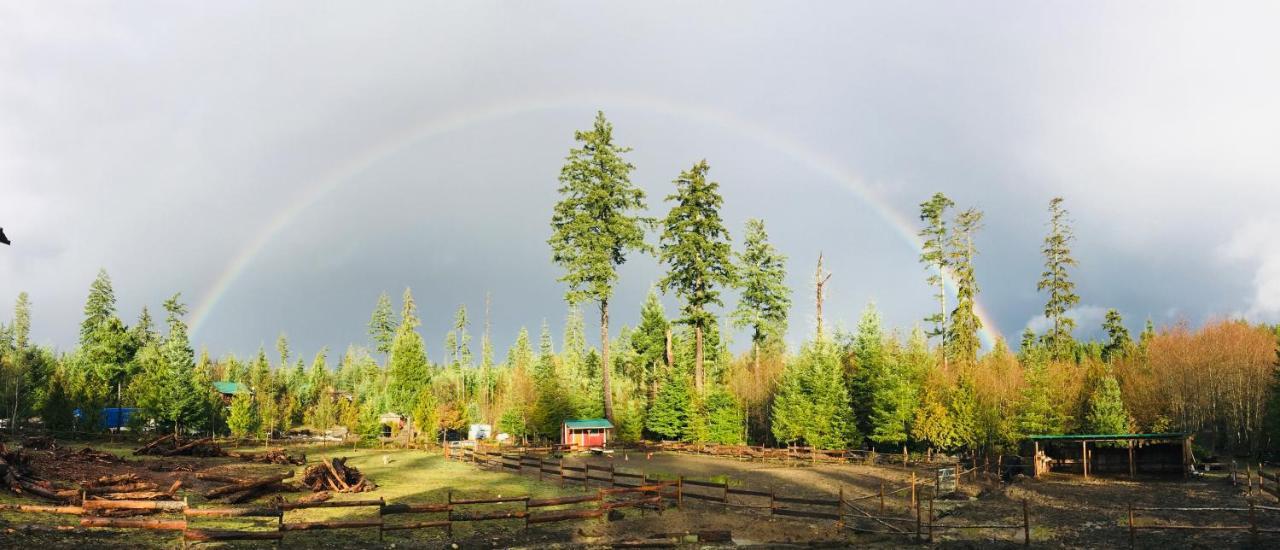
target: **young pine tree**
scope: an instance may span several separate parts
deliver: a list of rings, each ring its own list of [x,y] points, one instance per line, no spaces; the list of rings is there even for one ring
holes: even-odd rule
[[[247,392],[239,392],[232,399],[227,425],[233,437],[241,438],[248,437],[258,433],[260,421],[256,403],[252,396]]]
[[[719,193],[719,184],[707,180],[708,164],[703,160],[681,174],[675,181],[676,191],[665,200],[675,203],[663,222],[664,227],[660,243],[660,259],[669,269],[660,284],[664,290],[673,291],[685,301],[681,322],[693,326],[695,333],[694,385],[696,393],[702,394],[705,382],[703,334],[716,321],[707,308],[712,305],[722,305],[719,288],[733,284],[734,278],[729,234],[720,216],[723,199]]]
[[[646,419],[646,429],[664,439],[679,439],[685,434],[692,403],[687,377],[675,369],[665,369],[663,382],[660,386],[655,400]]]
[[[1113,434],[1128,433],[1130,420],[1121,395],[1121,391],[1117,380],[1108,370],[1096,381],[1088,403],[1088,410],[1085,421],[1085,428],[1089,433],[1100,434]]]
[[[618,277],[617,268],[626,261],[628,253],[650,250],[644,241],[646,219],[641,214],[646,207],[644,192],[629,181],[633,166],[622,157],[631,149],[614,143],[612,126],[599,111],[592,129],[575,133],[575,140],[581,145],[571,149],[559,177],[561,201],[555,206],[551,222],[553,234],[549,241],[555,262],[566,270],[560,280],[569,286],[565,299],[574,304],[589,300],[599,303],[602,364],[609,365],[609,303]],[[605,417],[613,420],[613,404],[609,377],[611,369],[601,369],[601,383]]]
[[[1107,341],[1102,351],[1101,358],[1105,361],[1122,358],[1134,347],[1128,331],[1124,326],[1121,314],[1115,309],[1109,309],[1106,314],[1103,327],[1107,335]]]
[[[400,324],[391,348],[387,371],[387,389],[389,404],[395,411],[410,412],[415,410],[421,389],[429,385],[431,377],[431,373],[424,342],[416,330],[419,323],[416,313],[416,306],[410,289],[406,288],[403,297],[403,305]]]

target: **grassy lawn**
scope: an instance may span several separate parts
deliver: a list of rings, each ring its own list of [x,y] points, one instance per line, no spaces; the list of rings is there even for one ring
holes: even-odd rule
[[[347,464],[355,467],[379,485],[376,491],[354,494],[335,494],[333,500],[364,500],[381,498],[390,503],[443,503],[451,489],[456,498],[469,498],[528,495],[542,497],[581,492],[580,488],[560,488],[557,482],[540,482],[533,476],[481,470],[470,465],[447,461],[437,452],[390,450],[311,446],[289,448],[290,453],[306,452],[309,463],[330,457],[349,457]],[[384,544],[378,544],[377,529],[351,529],[343,530],[290,532],[284,546],[311,548],[390,547],[438,547],[445,537],[443,529],[408,530],[387,533]],[[179,545],[178,533],[132,530],[108,532],[98,535],[10,535],[0,532],[0,547],[62,547],[171,548]],[[377,517],[376,507],[290,511],[286,515],[285,522],[373,519]],[[223,529],[275,528],[275,520],[201,519],[191,521],[191,528]],[[278,472],[288,466],[243,463],[227,459],[200,459],[178,458],[174,462],[191,461],[205,467],[223,463],[243,473]],[[74,525],[76,518],[69,516],[0,512],[0,522]],[[485,538],[524,529],[521,520],[483,522],[482,528]],[[131,458],[132,445],[95,442],[94,448]],[[443,519],[443,514],[388,516],[388,523]],[[465,539],[476,535],[476,525],[455,523],[454,539]],[[468,511],[496,510],[513,505],[469,506]],[[27,502],[7,492],[0,492],[0,502]],[[264,547],[262,541],[225,545],[221,547]],[[196,493],[186,493],[191,505],[206,504]],[[299,479],[304,467],[292,466]],[[303,494],[286,494],[291,501]]]

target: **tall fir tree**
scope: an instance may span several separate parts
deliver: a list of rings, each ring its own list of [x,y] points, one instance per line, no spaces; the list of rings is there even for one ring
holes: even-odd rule
[[[804,345],[797,356],[790,361],[784,370],[772,414],[772,431],[779,442],[793,443],[802,441],[808,445],[825,449],[845,448],[861,441],[853,416],[848,392],[844,383],[840,349],[825,340]]]
[[[928,271],[927,283],[935,289],[934,297],[938,304],[939,311],[923,319],[934,327],[927,335],[939,337],[941,343],[940,347],[944,368],[948,361],[946,348],[948,321],[946,284],[950,260],[947,252],[950,239],[946,216],[947,210],[955,204],[942,193],[938,191],[927,201],[921,204],[920,220],[925,223],[918,235],[922,238],[920,261]]]
[[[644,240],[646,220],[641,214],[646,208],[644,192],[629,180],[634,167],[623,158],[631,149],[614,143],[613,128],[602,112],[598,112],[592,130],[575,132],[575,139],[580,145],[571,149],[559,176],[561,200],[555,206],[551,222],[554,235],[548,240],[553,252],[553,261],[566,270],[560,281],[568,285],[566,299],[572,304],[593,300],[599,304],[602,363],[609,366],[609,305],[618,277],[617,268],[625,262],[630,252],[644,252],[650,250]],[[600,370],[605,417],[613,420],[613,405],[609,367]]]
[[[1075,293],[1075,284],[1070,279],[1068,268],[1076,266],[1077,262],[1072,256],[1070,247],[1074,237],[1067,211],[1062,205],[1063,197],[1056,197],[1050,200],[1049,209],[1050,216],[1049,231],[1042,248],[1045,269],[1037,286],[1039,292],[1048,292],[1049,296],[1043,313],[1050,322],[1048,332],[1041,337],[1052,356],[1059,359],[1067,358],[1073,353],[1074,343],[1072,335],[1076,321],[1066,314],[1081,300]]]
[[[658,390],[656,398],[646,418],[646,429],[664,439],[680,439],[685,433],[689,419],[692,400],[687,376],[676,369],[664,369],[664,379]]]
[[[289,359],[290,357],[290,350],[287,335],[282,331],[278,336],[276,343],[276,349],[280,359],[278,366],[279,372],[283,373],[287,373],[290,365]]]
[[[698,394],[702,393],[705,385],[703,336],[708,327],[716,321],[708,306],[721,305],[720,288],[734,284],[734,277],[729,234],[720,216],[723,199],[719,193],[719,183],[707,181],[708,164],[704,159],[681,174],[675,181],[676,191],[665,199],[674,204],[664,221],[660,245],[660,259],[667,267],[667,273],[660,283],[664,290],[673,291],[684,300],[682,322],[692,326],[695,333],[694,387]]]
[[[946,355],[966,365],[976,364],[981,344],[978,333],[984,326],[976,311],[979,289],[975,272],[974,261],[977,254],[974,237],[981,226],[983,215],[981,211],[970,208],[956,215],[950,237],[948,264],[956,287],[956,306],[951,315],[946,345],[950,348]]]
[[[746,224],[743,251],[737,255],[737,270],[740,298],[732,317],[735,328],[751,328],[753,371],[758,374],[761,369],[760,358],[763,347],[780,344],[786,333],[788,314],[791,303],[791,293],[785,282],[785,267],[786,257],[776,250],[768,240],[763,220],[749,219]]]
[[[395,337],[397,322],[388,293],[384,292],[379,295],[368,326],[369,335],[377,351],[384,354],[388,354]]]

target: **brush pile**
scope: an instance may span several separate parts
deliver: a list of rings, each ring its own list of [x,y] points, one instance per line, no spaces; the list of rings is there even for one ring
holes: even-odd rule
[[[369,480],[356,468],[345,464],[347,458],[335,458],[324,460],[306,467],[302,483],[314,491],[329,491],[341,493],[350,493],[370,491],[376,489],[376,484]]]
[[[169,434],[155,439],[134,451],[134,455],[177,456],[215,457],[227,456],[226,452],[210,438],[192,439],[184,439],[174,434]]]
[[[204,498],[228,504],[238,504],[271,493],[283,491],[295,491],[300,490],[295,486],[284,481],[294,476],[293,470],[284,473],[255,478],[248,478],[210,472],[196,472],[196,477],[202,480],[220,482],[226,484],[204,492]]]

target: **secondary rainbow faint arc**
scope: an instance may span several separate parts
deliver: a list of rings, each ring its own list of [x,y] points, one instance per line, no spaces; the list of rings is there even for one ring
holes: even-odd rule
[[[499,103],[406,127],[404,131],[392,134],[337,165],[331,172],[278,212],[236,255],[215,280],[193,312],[191,324],[193,334],[198,330],[233,284],[280,232],[293,223],[302,213],[355,176],[419,141],[463,129],[472,125],[540,111],[596,105],[641,109],[713,125],[743,135],[785,155],[814,171],[843,185],[867,203],[896,230],[898,235],[917,252],[923,246],[912,218],[901,214],[833,159],[809,149],[802,144],[733,114],[704,107],[678,103],[662,98],[614,93],[597,93]],[[980,335],[986,345],[991,346],[1001,333],[979,300],[974,309],[984,325]]]

